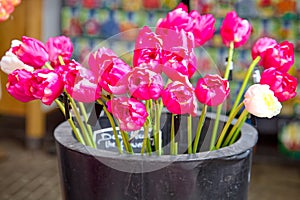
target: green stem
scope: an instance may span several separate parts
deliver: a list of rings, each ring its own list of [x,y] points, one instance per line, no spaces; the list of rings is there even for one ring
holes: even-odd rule
[[[218,129],[219,125],[220,117],[222,109],[222,104],[220,104],[217,108],[216,116],[214,125],[211,139],[210,146],[210,151],[215,149],[215,145],[217,134]]]
[[[129,140],[128,133],[127,133],[124,131],[120,130],[122,138],[125,148],[128,153],[133,154],[133,150],[129,142]]]
[[[81,134],[80,133],[80,132],[76,126],[75,125],[71,117],[70,119],[69,117],[68,121],[75,135],[75,136],[79,142],[83,144],[83,145],[87,145],[86,144]]]
[[[223,147],[228,145],[233,135],[237,129],[241,124],[242,120],[243,122],[244,116],[245,118],[248,114],[248,112],[245,108],[239,117],[237,121],[232,128],[227,137],[223,145],[221,146]]]
[[[160,109],[159,102],[157,101],[155,101],[155,115],[154,130],[154,134],[155,146],[157,153],[157,155],[161,155],[162,153],[162,143],[161,139],[160,122]]]
[[[192,154],[193,150],[192,149],[192,117],[189,113],[187,120],[187,138],[188,142],[187,140],[188,144],[188,154]]]
[[[175,124],[174,122],[175,114],[172,114],[171,119],[171,127],[170,142],[170,154],[172,155],[176,155],[175,148],[175,126],[174,128]]]
[[[233,144],[236,140],[242,127],[245,122],[247,118],[247,116],[245,116],[242,120],[240,124],[234,134],[231,140],[230,141],[229,145]]]
[[[83,134],[83,136],[85,140],[87,145],[93,147],[92,142],[89,136],[88,135],[87,129],[82,120],[79,112],[77,109],[76,103],[75,102],[73,98],[68,95],[68,97],[70,101],[71,106],[78,123],[81,130]]]
[[[54,69],[47,61],[45,64],[45,67],[51,70],[55,70]]]
[[[88,136],[89,136],[92,143],[92,145],[95,149],[96,148],[96,144],[93,138],[93,134],[92,127],[91,128],[90,124],[87,123],[88,119],[87,113],[84,105],[82,102],[78,102],[79,107],[83,116],[85,125],[87,128]]]
[[[70,119],[69,117],[68,121],[74,133],[77,140],[84,145],[86,145],[86,144],[80,132],[76,126],[75,125],[71,117]],[[65,116],[65,109],[63,105],[59,100],[55,99],[55,101],[59,108]]]
[[[65,117],[65,115],[66,115],[64,106],[63,105],[58,99],[55,99],[55,102]]]
[[[145,150],[145,147],[147,150],[147,145],[149,130],[149,125],[144,125],[144,135],[143,142],[141,150],[141,154],[144,154]]]
[[[245,104],[241,103],[240,104],[234,111],[235,112],[231,112],[225,125],[221,132],[218,140],[216,145],[216,149],[219,149],[221,146],[223,142],[225,136],[233,120],[243,106]]]
[[[253,60],[248,69],[245,77],[239,92],[237,96],[231,111],[232,113],[236,107],[237,107],[240,102],[241,98],[244,93],[246,87],[248,83],[249,79],[250,78],[255,67],[257,65],[261,58],[259,57],[261,56],[258,56],[254,59],[256,60]]]
[[[212,138],[211,136],[210,150],[211,150],[215,149],[215,145],[217,134],[218,129],[219,125],[219,122],[222,109],[222,104],[220,104],[219,106],[218,104],[217,110],[216,117],[213,129]],[[230,70],[230,66],[232,62],[234,50],[234,43],[232,42],[231,41],[228,53],[228,58],[226,67],[224,75],[224,79],[228,80]]]
[[[193,153],[196,153],[197,151],[200,138],[202,129],[204,123],[207,110],[207,105],[204,104],[204,106],[202,110],[201,115],[199,119],[196,133],[193,149]]]
[[[224,79],[228,80],[230,70],[230,66],[232,62],[234,50],[234,42],[230,42],[230,44],[228,54],[228,59],[224,75]]]
[[[61,64],[61,65],[65,65],[65,63],[62,57],[62,56],[59,55],[58,57],[59,61]]]
[[[116,144],[119,151],[119,153],[121,153],[122,155],[123,151],[121,147],[121,144],[118,136],[115,123],[113,118],[109,111],[107,109],[106,105],[99,99],[96,101],[101,105],[103,106],[103,109],[106,115],[107,116],[111,126],[113,130],[113,132],[115,139]]]

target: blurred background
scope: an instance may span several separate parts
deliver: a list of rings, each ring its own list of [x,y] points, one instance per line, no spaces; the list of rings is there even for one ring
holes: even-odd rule
[[[74,58],[82,62],[87,53],[102,41],[118,33],[145,25],[155,26],[157,19],[165,16],[167,12],[175,8],[181,0],[33,0],[23,0],[6,21],[0,23],[0,57],[2,57],[9,48],[12,39],[20,39],[24,35],[36,38],[45,41],[50,37],[63,34],[71,37],[74,44]],[[55,106],[46,106],[37,101],[26,103],[20,103],[7,94],[5,87],[8,76],[1,72],[1,87],[2,93],[0,103],[0,199],[9,199],[13,200],[24,199],[32,200],[41,199],[61,199],[53,129],[65,119]],[[218,29],[227,12],[235,9],[240,16],[249,19],[253,27],[253,32],[250,40],[246,45],[235,52],[234,59],[235,74],[233,83],[236,90],[241,83],[243,74],[251,61],[251,47],[257,38],[264,36],[275,38],[279,42],[286,40],[293,42],[295,46],[295,64],[289,72],[299,79],[300,55],[300,1],[294,0],[187,0],[183,3],[189,4],[190,9],[197,10],[201,13],[211,13],[215,15],[217,31],[214,37],[199,53],[200,67],[203,72],[208,72],[212,66],[223,66],[228,51],[222,44]],[[298,199],[300,195],[300,150],[299,95],[292,100],[285,103],[284,108],[280,115],[272,119],[257,119],[256,126],[259,132],[259,140],[254,150],[252,174],[249,195],[249,199]],[[109,44],[111,48],[133,49],[135,34],[125,34],[118,40],[110,40]]]

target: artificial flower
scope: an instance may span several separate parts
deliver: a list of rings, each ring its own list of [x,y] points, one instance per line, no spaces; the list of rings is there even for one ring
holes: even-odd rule
[[[1,70],[7,74],[9,74],[13,72],[14,70],[19,69],[24,69],[28,71],[33,71],[34,69],[34,68],[30,66],[25,64],[20,60],[19,59],[16,55],[12,53],[12,48],[10,48],[1,59],[0,64]],[[22,43],[18,40],[13,40],[11,43],[11,45],[12,47],[18,45]]]
[[[60,63],[61,64],[59,60],[59,57],[60,55],[63,61],[67,61],[70,60],[71,57],[73,52],[73,48],[74,48],[70,38],[69,38],[65,36],[58,36],[56,37],[52,37],[47,40],[46,44],[46,48],[48,52],[49,56],[49,61],[53,63],[56,65]]]
[[[269,85],[261,84],[255,84],[250,86],[246,92],[244,97],[245,97],[243,102],[247,111],[255,116],[263,118],[268,117],[266,118],[271,118],[279,114],[281,110],[282,106],[278,99],[274,96],[274,92],[270,89]]]
[[[194,117],[197,113],[197,102],[196,97],[194,91],[194,89],[187,85],[181,82],[177,81],[172,81],[174,82],[169,83],[166,87],[162,93],[162,99],[163,103],[170,112],[176,114],[190,114]]]
[[[266,69],[273,67],[274,67],[278,70],[283,72],[287,72],[291,67],[294,63],[294,45],[291,43],[287,41],[283,41],[282,43],[277,44],[270,48],[266,49],[261,61],[261,66],[262,66]]]
[[[131,71],[128,77],[128,86],[130,94],[134,97],[141,100],[151,100],[149,99],[157,100],[161,95],[162,91],[164,87],[163,79],[161,75],[147,68],[147,65],[141,65],[143,66],[136,67]]]
[[[229,84],[229,82],[225,79],[221,78],[219,75],[215,74],[215,75],[208,74],[203,77],[199,79],[196,86],[195,91],[196,96],[199,102],[205,104],[209,106],[217,106],[224,102],[228,96],[230,91]]]
[[[282,72],[275,69],[277,68],[270,68],[265,70],[264,70],[261,76],[260,84],[265,84],[269,85],[271,90],[273,91],[275,96],[277,97],[280,102],[283,102],[288,100],[296,96],[297,92],[296,91],[298,83],[297,79],[294,77],[285,72]]]
[[[110,49],[104,48],[99,48],[97,52],[93,54],[90,55],[89,60],[89,65],[93,72],[95,72],[96,71],[99,83],[102,88],[108,92],[114,94],[122,94],[126,93],[127,89],[128,89],[126,84],[124,84],[127,80],[127,76],[130,71],[131,71],[131,67],[127,64],[121,59],[115,56],[115,55]]]
[[[121,97],[120,98],[116,98],[112,99],[107,102],[107,107],[108,111],[112,113],[115,116],[119,123],[120,127],[121,130],[126,131],[130,131],[139,130],[144,124],[148,116],[145,105],[141,102],[133,98]]]
[[[39,69],[43,67],[44,65],[48,60],[49,56],[45,46],[42,42],[34,38],[23,36],[22,39],[22,43],[19,45],[12,47],[12,52],[24,63],[35,68],[35,69]]]
[[[223,43],[228,47],[232,41],[234,43],[234,47],[237,48],[241,46],[247,42],[251,34],[252,27],[248,20],[240,18],[235,11],[232,11],[227,13],[223,21],[220,29],[220,33],[222,38]]]

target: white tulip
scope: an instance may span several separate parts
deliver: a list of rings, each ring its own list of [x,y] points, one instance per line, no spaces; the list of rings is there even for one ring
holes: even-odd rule
[[[248,112],[258,117],[265,118],[263,117],[271,118],[279,114],[281,110],[282,106],[278,99],[274,96],[274,92],[270,89],[269,85],[259,84],[255,84],[251,86],[250,86],[246,92],[244,102],[245,107]]]
[[[12,47],[19,45],[22,42],[18,40],[13,40],[11,43],[11,47],[5,54],[2,58],[0,62],[0,64],[1,70],[7,74],[9,74],[13,72],[14,70],[19,69],[24,69],[28,71],[33,71],[34,69],[34,68],[30,66],[25,64],[20,60],[19,59],[16,55],[12,53]]]

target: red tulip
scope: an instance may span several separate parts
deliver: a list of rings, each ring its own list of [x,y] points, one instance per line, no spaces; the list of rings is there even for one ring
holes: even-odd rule
[[[224,44],[228,47],[229,47],[230,43],[234,41],[234,47],[237,48],[241,46],[247,42],[250,36],[252,28],[251,24],[246,20],[239,17],[235,11],[231,11],[233,12],[228,12],[223,21],[220,29],[220,33]]]
[[[176,114],[190,114],[194,117],[197,113],[197,103],[193,88],[183,83],[178,81],[174,81],[167,85],[165,89],[162,93],[162,99],[163,103],[170,112]]]
[[[182,3],[180,3],[177,7],[177,8],[167,14],[166,18],[162,19],[159,19],[156,26],[157,28],[156,33],[163,35],[163,30],[165,29],[169,29],[177,31],[185,30],[183,31],[187,32],[191,32],[193,35],[195,39],[195,44],[196,46],[200,46],[210,39],[211,39],[215,31],[215,27],[214,26],[215,20],[212,14],[203,15],[201,16],[198,12],[194,11],[188,13],[188,10],[186,6]]]
[[[70,38],[63,36],[56,36],[58,37],[49,38],[47,42],[46,43],[46,48],[49,54],[49,61],[51,61],[55,65],[59,64],[59,62],[58,57],[61,56],[64,61],[66,61],[70,59],[72,55],[73,51],[73,45],[70,39]],[[61,62],[60,64],[62,64]]]
[[[200,102],[209,106],[215,106],[219,105],[224,102],[227,97],[228,97],[230,90],[229,86],[229,82],[225,79],[222,78],[218,75],[212,75],[208,74],[198,80],[195,90],[195,92],[196,96],[199,101]]]
[[[267,49],[266,50],[263,57],[261,61],[261,65],[266,69],[273,67],[280,71],[285,72],[287,72],[294,63],[294,45],[289,42],[285,41],[272,47]]]
[[[139,130],[144,124],[148,116],[145,105],[141,102],[133,98],[121,97],[119,98],[115,98],[107,102],[107,106],[109,113],[110,111],[119,122],[120,126],[120,129],[124,131],[130,131]]]
[[[275,69],[277,68],[271,68],[264,70],[264,71],[261,76],[261,80],[260,83],[269,85],[271,90],[273,91],[275,96],[277,97],[280,102],[283,102],[288,100],[296,96],[297,92],[296,91],[298,83],[296,78],[292,76],[285,72],[282,72]]]
[[[16,69],[16,70],[9,74],[8,77],[8,81],[6,86],[8,93],[14,97],[16,99],[23,102],[27,102],[36,99],[33,95],[31,90],[31,86],[34,78],[32,72],[30,72],[24,69]]]
[[[151,100],[149,99],[157,100],[161,95],[161,93],[164,87],[163,79],[161,75],[153,71],[152,71],[144,66],[140,66],[142,67],[135,67],[129,75],[128,78],[128,87],[131,95],[136,98],[142,100]]]
[[[24,63],[37,69],[43,67],[46,62],[47,62],[49,57],[48,53],[44,44],[38,40],[29,37],[23,36],[22,39],[22,44],[18,45],[19,46],[12,47],[12,52]]]

